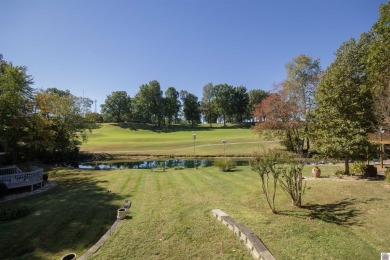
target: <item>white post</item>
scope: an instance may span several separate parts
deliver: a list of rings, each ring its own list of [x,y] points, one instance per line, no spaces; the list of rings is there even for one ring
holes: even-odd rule
[[[224,155],[226,158],[225,147],[227,141],[226,140],[222,140],[222,142],[224,146]]]
[[[193,134],[194,146],[194,168],[197,169],[196,164],[196,158],[195,160],[196,156],[195,151],[195,146],[196,134]]]

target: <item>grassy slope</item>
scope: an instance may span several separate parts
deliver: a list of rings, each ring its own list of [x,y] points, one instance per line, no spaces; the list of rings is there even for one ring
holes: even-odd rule
[[[135,129],[130,125],[123,127],[113,124],[102,124],[100,129],[95,129],[89,137],[88,142],[82,145],[81,150],[93,152],[124,153],[138,155],[151,155],[194,156],[194,148],[193,133],[197,135],[195,143],[195,152],[196,156],[219,155],[224,155],[224,147],[221,141],[223,139],[227,140],[225,151],[227,155],[247,156],[264,147],[280,147],[278,142],[261,141],[255,133],[249,129],[229,127],[225,128],[217,125],[212,128],[205,126],[201,126],[194,128],[176,126],[171,128],[165,128],[161,131],[156,128],[141,126],[144,128]]]
[[[389,190],[383,182],[318,180],[307,182],[307,189],[303,200],[306,209],[293,209],[288,198],[280,192],[277,198],[278,215],[271,214],[260,191],[259,177],[247,167],[238,167],[233,173],[222,173],[211,167],[202,169],[169,170],[165,172],[152,172],[148,170],[115,170],[111,171],[57,170],[50,172],[50,178],[56,180],[59,185],[55,190],[8,205],[22,203],[30,207],[32,211],[29,215],[19,220],[0,222],[0,258],[14,258],[23,254],[29,259],[56,259],[68,252],[75,252],[80,255],[99,239],[108,227],[108,210],[112,222],[115,217],[115,209],[121,206],[124,199],[130,198],[133,203],[129,217],[124,220],[119,228],[93,259],[164,259],[168,258],[183,259],[191,258],[208,259],[249,259],[250,255],[236,237],[225,227],[211,216],[210,211],[214,208],[220,208],[237,220],[243,222],[261,238],[277,259],[377,259],[381,252],[390,250],[388,246],[390,221],[387,217],[390,213],[388,203],[390,196]],[[111,194],[107,198],[107,190],[112,190]],[[330,172],[323,166],[323,172]]]

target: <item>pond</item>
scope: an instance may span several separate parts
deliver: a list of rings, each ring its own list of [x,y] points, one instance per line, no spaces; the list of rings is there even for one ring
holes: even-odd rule
[[[156,160],[134,161],[112,162],[107,162],[101,163],[103,162],[93,163],[81,163],[77,166],[82,169],[92,169],[98,166],[101,169],[152,169],[158,167],[173,168],[177,167],[188,168],[194,168],[194,164],[197,167],[208,167],[213,166],[215,160],[205,160],[175,159],[169,160]],[[234,160],[235,164],[238,166],[245,166],[249,165],[249,161],[243,160]]]

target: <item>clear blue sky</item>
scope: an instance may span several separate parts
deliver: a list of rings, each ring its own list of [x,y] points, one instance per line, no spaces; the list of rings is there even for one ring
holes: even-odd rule
[[[387,0],[194,0],[127,0],[0,0],[0,53],[15,65],[24,65],[28,67],[28,73],[34,77],[35,88],[56,87],[63,90],[68,89],[75,95],[88,97],[97,101],[97,109],[111,91],[124,90],[131,96],[138,92],[139,86],[153,80],[159,81],[164,92],[170,85],[179,90],[186,90],[202,98],[202,87],[210,81],[214,84],[227,83],[236,86],[243,85],[250,89],[270,90],[273,84],[285,80],[285,64],[301,53],[319,59],[324,70],[333,60],[335,51],[342,43],[367,31],[379,17],[379,6]]]

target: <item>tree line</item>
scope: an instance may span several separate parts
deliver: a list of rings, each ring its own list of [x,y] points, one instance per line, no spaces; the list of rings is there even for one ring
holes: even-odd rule
[[[2,161],[13,162],[31,160],[53,161],[64,160],[77,156],[81,143],[87,140],[87,134],[95,128],[98,122],[140,122],[154,124],[159,126],[183,123],[188,123],[193,126],[201,122],[202,118],[211,125],[219,120],[224,122],[242,123],[246,120],[253,120],[252,112],[256,104],[260,102],[268,93],[262,90],[252,90],[248,92],[244,86],[235,87],[227,84],[212,85],[210,82],[203,87],[204,97],[199,101],[197,96],[185,90],[178,91],[173,87],[169,87],[163,95],[159,82],[155,80],[140,86],[138,93],[133,97],[129,97],[125,91],[118,91],[112,92],[101,106],[101,114],[94,113],[90,110],[94,102],[88,98],[75,96],[68,90],[61,90],[56,88],[38,89],[32,88],[33,83],[33,77],[27,74],[27,68],[23,66],[15,66],[10,62],[4,60],[0,53],[0,152],[6,149],[6,155],[1,157]]]
[[[45,90],[32,88],[33,80],[32,76],[27,74],[27,68],[24,66],[15,66],[10,62],[5,61],[0,54],[0,144],[6,152],[5,156],[0,158],[6,161],[13,162],[24,160],[41,160],[45,161],[54,160],[59,160],[67,158],[78,153],[79,146],[87,137],[87,133],[96,125],[97,115],[92,113],[90,109],[93,103],[90,99],[72,95],[68,90],[65,91],[54,88],[49,88]]]
[[[265,91],[260,89],[256,89],[248,91],[246,87],[242,86],[235,87],[228,84],[220,84],[214,85],[210,82],[203,87],[203,95],[201,101],[196,95],[185,90],[178,91],[174,87],[170,87],[163,93],[160,84],[156,79],[146,84],[141,85],[138,92],[131,98],[126,91],[117,91],[113,92],[109,95],[101,106],[101,111],[102,117],[105,122],[128,122],[132,121],[155,124],[159,126],[164,125],[170,126],[173,123],[187,123],[193,126],[202,122],[209,123],[211,127],[213,123],[221,122],[225,125],[228,123],[236,123],[241,124],[246,121],[254,121],[253,112],[256,105],[269,94]]]
[[[322,71],[318,61],[302,54],[286,65],[287,79],[279,85],[279,89],[266,97],[256,108],[254,114],[260,121],[254,128],[261,133],[272,130],[280,136],[288,150],[298,153],[308,152],[312,155],[318,154],[322,156],[345,160],[345,172],[349,174],[349,160],[354,159],[367,160],[377,152],[377,147],[368,141],[367,134],[371,132],[390,131],[390,1],[380,6],[380,17],[370,30],[361,34],[358,40],[352,38],[341,45],[335,53],[335,59],[326,70]]]
[[[253,128],[261,134],[272,134],[280,137],[287,149],[296,153],[326,156],[343,159],[348,173],[350,159],[370,157],[376,147],[367,140],[367,133],[380,130],[390,131],[390,1],[380,6],[380,17],[368,32],[363,32],[358,40],[352,38],[341,45],[335,53],[335,59],[325,71],[321,69],[319,59],[315,59],[303,54],[298,56],[286,64],[286,80],[276,85],[272,93],[257,89],[248,91],[246,87],[209,83],[204,86],[201,100],[195,95],[185,90],[178,91],[173,87],[169,87],[163,94],[159,82],[154,80],[140,86],[138,91],[132,98],[124,91],[112,92],[101,106],[101,114],[91,113],[93,101],[87,98],[74,96],[69,91],[50,88],[45,90],[32,88],[33,78],[27,74],[26,66],[16,66],[0,57],[0,146],[6,149],[6,156],[0,158],[15,162],[21,159],[28,160],[38,159],[42,160],[67,158],[78,153],[79,146],[87,137],[87,133],[93,129],[98,121],[113,122],[132,121],[155,124],[159,126],[185,122],[193,126],[203,121],[211,125],[218,122],[230,123],[257,122]]]

